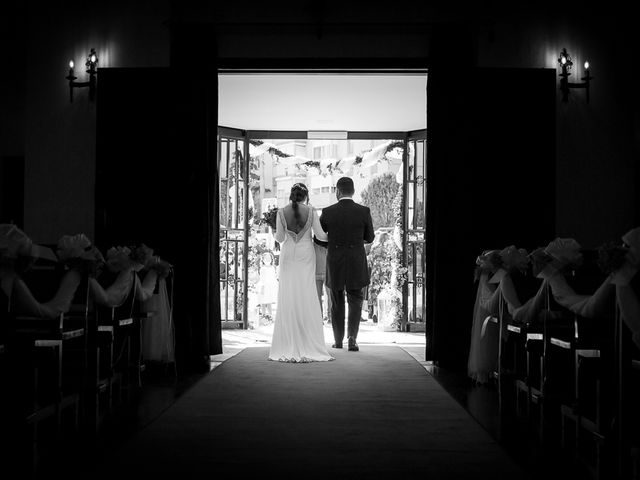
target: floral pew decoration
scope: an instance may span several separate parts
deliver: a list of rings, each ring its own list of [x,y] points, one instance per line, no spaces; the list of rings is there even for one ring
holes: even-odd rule
[[[33,246],[33,242],[23,231],[13,224],[0,224],[0,254],[1,266],[9,268],[15,268],[16,262],[20,259],[26,259],[31,257]]]
[[[153,298],[154,291],[156,290],[156,285],[162,280],[167,278],[172,271],[173,266],[168,262],[155,255],[153,250],[144,243],[130,247],[130,258],[136,265],[135,271],[137,272],[135,279],[136,298],[142,302],[146,302]],[[140,272],[145,272],[141,280],[140,276]]]
[[[529,324],[535,321],[545,304],[546,282],[542,282],[530,298],[525,298],[531,294],[521,284],[523,279],[530,280],[532,259],[525,249],[510,245],[499,251],[495,250],[485,252],[476,259],[475,279],[479,282],[474,309],[474,317],[468,368],[468,375],[479,383],[485,383],[496,367],[500,339],[494,330],[488,329],[489,324],[497,318],[501,319],[500,326],[503,336],[508,336],[507,323]]]
[[[470,344],[467,368],[467,374],[474,382],[482,384],[488,382],[492,372],[497,368],[499,339],[495,331],[486,329],[487,323],[491,318],[498,316],[501,296],[495,276],[502,266],[502,259],[498,250],[487,250],[477,257],[474,278],[477,283],[476,297],[473,309],[473,314]]]
[[[168,262],[155,255],[153,249],[144,244],[131,247],[131,259],[142,267],[135,276],[136,298],[143,303],[143,308],[149,316],[143,319],[142,326],[142,342],[141,346],[142,356],[145,361],[166,364],[175,362],[174,347],[174,334],[172,312],[172,306],[167,286],[167,278],[173,273],[173,266]],[[142,279],[138,275],[144,272]]]
[[[607,315],[611,310],[611,301],[613,297],[614,289],[609,274],[593,294],[578,294],[568,283],[566,277],[568,272],[575,269],[583,263],[583,256],[580,245],[576,240],[569,238],[556,238],[543,250],[551,259],[538,275],[548,281],[553,298],[559,305],[584,318],[595,318]]]
[[[58,240],[56,254],[59,261],[64,265],[66,269],[75,269],[85,273],[89,276],[93,277],[97,276],[105,264],[105,260],[102,254],[83,233],[75,235],[64,235]]]
[[[34,262],[33,251],[33,242],[23,231],[13,224],[0,224],[0,277],[1,287],[7,296],[7,299],[11,297],[14,279],[17,274],[21,274],[29,270]]]
[[[535,323],[545,306],[547,288],[547,284],[546,280],[542,280],[538,286],[537,290],[525,300],[529,293],[520,292],[515,286],[511,275],[505,275],[501,283],[501,291],[513,323],[523,325],[529,325]],[[512,273],[518,272],[523,275],[530,276],[536,279],[540,266],[540,255],[543,249],[537,249],[529,254],[523,249],[515,250],[515,247],[511,247],[509,251],[505,252],[505,257],[508,259],[506,263],[512,265],[510,269]]]
[[[32,241],[24,232],[12,224],[0,224],[0,286],[8,299],[10,299],[12,294],[14,280],[18,272],[24,271],[28,269],[31,262]]]
[[[130,258],[137,266],[133,269],[137,272],[134,278],[136,299],[141,302],[145,302],[151,298],[155,289],[158,278],[157,270],[148,267],[155,262],[157,257],[153,257],[153,250],[143,243],[130,247]],[[144,271],[144,276],[140,280],[140,272]]]
[[[112,247],[107,251],[105,264],[107,272],[100,281],[95,277],[90,279],[93,297],[99,306],[116,307],[122,305],[133,288],[135,288],[136,300],[145,301],[150,299],[154,291],[159,278],[166,278],[172,270],[173,266],[159,257],[153,255],[153,250],[144,244],[139,244],[131,247],[123,246]],[[144,271],[144,275],[141,280],[139,274]]]
[[[529,258],[526,250],[517,248],[513,245],[505,248],[499,252],[501,263],[499,270],[494,276],[493,281],[499,281],[499,291],[507,306],[509,315],[512,315],[522,304],[513,281],[513,276],[517,274],[525,275],[529,267]]]
[[[106,270],[106,274],[89,278],[90,291],[94,300],[97,305],[110,308],[114,308],[122,305],[129,295],[134,285],[134,270],[142,267],[131,258],[131,250],[127,247],[118,246],[112,247],[107,251],[105,263]],[[109,285],[102,285],[107,282]],[[114,275],[114,279],[109,279]],[[106,281],[103,277],[107,277]]]
[[[34,259],[33,242],[22,232],[11,229],[1,228],[8,240],[6,251],[0,272],[3,290],[10,300],[10,309],[19,315],[44,319],[54,319],[69,312],[75,295],[84,275],[90,270],[101,263],[102,257],[84,234],[72,236],[65,235],[59,239],[55,259],[63,265],[65,270],[55,294],[49,300],[42,302],[38,300],[22,277],[30,267]]]
[[[500,271],[502,267],[502,258],[499,250],[489,250],[482,253],[476,260],[476,267],[474,273],[474,279],[478,282],[477,293],[477,302],[478,306],[485,310],[487,314],[497,316],[499,313],[499,306],[500,294],[498,287],[500,280]]]
[[[504,318],[505,313],[503,309],[503,300],[507,307],[507,314],[510,316],[523,307],[514,282],[514,276],[526,276],[529,268],[529,258],[526,250],[517,248],[511,245],[498,252],[493,250],[487,259],[479,257],[480,262],[490,262],[493,274],[490,278],[486,277],[487,285],[498,284],[494,289],[489,288],[492,292],[490,296],[481,297],[480,302],[494,317]],[[482,334],[484,334],[489,318],[486,318],[483,323]],[[503,331],[507,327],[503,321]],[[481,275],[480,282],[484,281]]]
[[[513,323],[529,325],[534,322],[538,317],[545,305],[546,281],[542,281],[533,294],[521,285],[523,279],[530,280],[531,274],[534,268],[533,263],[540,251],[535,251],[529,254],[526,249],[516,247],[512,245],[500,251],[501,266],[492,280],[499,281],[498,291],[507,308],[507,313]],[[502,326],[506,330],[506,325]]]
[[[612,284],[615,286],[616,300],[622,319],[631,332],[632,339],[636,347],[640,348],[640,301],[638,294],[640,279],[637,273],[640,268],[640,226],[626,233],[622,238],[623,244],[605,256],[609,261],[605,263],[610,267]]]

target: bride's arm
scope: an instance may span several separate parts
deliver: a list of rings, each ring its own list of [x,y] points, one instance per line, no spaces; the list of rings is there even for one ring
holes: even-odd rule
[[[312,227],[313,233],[319,241],[328,241],[328,236],[322,228],[319,218],[314,208],[310,206],[311,210],[311,214],[313,215],[312,221],[313,219]]]
[[[286,237],[285,227],[283,223],[284,217],[279,210],[276,216],[276,225],[275,240],[281,244],[283,243]]]

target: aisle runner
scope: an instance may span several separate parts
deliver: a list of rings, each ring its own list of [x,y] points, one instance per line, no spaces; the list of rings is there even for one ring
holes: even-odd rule
[[[168,478],[244,478],[247,473],[285,478],[359,479],[424,478],[516,479],[525,477],[489,435],[411,356],[399,347],[361,346],[360,352],[332,351],[337,360],[322,363],[286,364],[267,361],[268,348],[248,348],[223,363],[181,397],[174,405],[130,442],[107,468],[113,472],[136,473],[149,479]]]

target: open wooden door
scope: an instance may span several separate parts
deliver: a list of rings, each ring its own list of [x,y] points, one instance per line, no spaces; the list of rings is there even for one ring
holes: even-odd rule
[[[427,346],[427,359],[462,370],[466,369],[474,296],[473,272],[476,258],[483,250],[501,248],[511,245],[530,251],[553,240],[555,227],[555,99],[556,91],[555,69],[490,69],[480,68],[456,69],[444,62],[430,67],[427,91],[428,118],[427,235],[427,316],[433,327],[433,342]]]
[[[216,132],[208,128],[217,112],[215,105],[216,78],[213,74],[209,84],[186,85],[183,79],[170,68],[108,68],[100,70],[97,107],[96,244],[103,251],[112,246],[143,242],[174,266],[174,317],[176,345],[176,361],[179,367],[208,368],[209,355],[222,352],[219,316],[219,308],[210,307],[209,302],[219,300],[218,283],[209,280],[217,277],[217,262],[212,261],[216,241],[212,241],[212,232],[217,231],[212,213],[217,207],[215,172],[215,143],[208,138]]]

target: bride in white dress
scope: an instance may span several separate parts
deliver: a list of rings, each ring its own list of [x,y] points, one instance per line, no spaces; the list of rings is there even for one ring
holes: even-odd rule
[[[279,209],[277,214],[275,238],[280,244],[279,285],[273,335],[269,355],[270,360],[286,362],[300,362],[329,361],[335,359],[328,352],[325,342],[322,313],[316,287],[316,267],[314,243],[312,235],[323,241],[327,241],[327,235],[321,228],[318,216],[314,209],[308,205],[308,190],[304,184],[297,183],[291,188],[290,203],[283,208]]]

